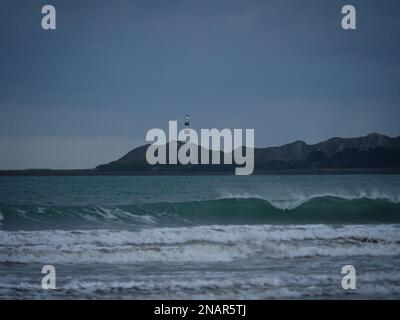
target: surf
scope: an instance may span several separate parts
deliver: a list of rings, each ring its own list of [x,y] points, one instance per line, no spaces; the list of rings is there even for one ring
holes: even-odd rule
[[[156,262],[169,263],[184,263],[188,262],[205,263],[226,262],[265,259],[305,258],[321,256],[331,257],[380,256],[400,256],[400,240],[399,225],[356,225],[340,226],[312,225],[290,225],[286,226],[264,225],[236,225],[218,226],[208,226],[161,228],[154,228],[135,231],[107,230],[53,230],[31,231],[0,231],[0,263],[18,263],[22,264],[33,263],[87,264],[98,263],[113,264],[152,263]]]

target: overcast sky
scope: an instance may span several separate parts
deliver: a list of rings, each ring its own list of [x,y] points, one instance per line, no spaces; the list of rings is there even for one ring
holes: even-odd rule
[[[134,147],[144,143],[146,132],[154,127],[167,128],[169,119],[182,121],[186,113],[190,114],[193,128],[254,128],[256,146],[278,145],[301,139],[311,144],[335,136],[349,137],[378,132],[393,136],[400,135],[400,1],[379,0],[290,0],[210,0],[72,1],[0,0],[0,169],[43,168],[87,168],[116,159]],[[341,27],[341,7],[352,3],[357,9],[357,31],[344,31]],[[45,31],[41,28],[41,7],[46,4],[53,4],[57,11],[57,30]]]

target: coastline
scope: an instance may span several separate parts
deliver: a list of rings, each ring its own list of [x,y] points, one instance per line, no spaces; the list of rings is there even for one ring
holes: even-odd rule
[[[0,170],[0,176],[218,176],[223,175],[225,176],[234,175],[234,173],[229,171],[176,171],[177,170],[164,171],[100,171],[93,169],[28,169],[24,170]],[[253,175],[369,175],[373,174],[384,175],[396,175],[400,174],[400,168],[370,168],[366,169],[362,168],[354,168],[342,169],[304,169],[282,170],[271,170],[267,171],[255,169]]]

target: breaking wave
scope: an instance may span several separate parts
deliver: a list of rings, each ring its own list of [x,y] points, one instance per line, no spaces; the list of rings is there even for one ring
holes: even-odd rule
[[[260,198],[241,196],[233,196],[219,199],[185,202],[171,202],[149,203],[115,206],[58,206],[14,205],[0,204],[0,229],[7,230],[79,229],[104,228],[112,228],[134,229],[146,227],[169,226],[189,226],[219,224],[223,225],[238,224],[369,224],[400,223],[400,204],[396,199],[382,198],[349,198],[326,195],[306,199],[288,200],[268,200]]]

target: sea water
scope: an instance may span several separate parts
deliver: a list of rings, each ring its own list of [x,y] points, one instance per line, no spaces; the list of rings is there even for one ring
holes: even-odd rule
[[[325,299],[338,298],[400,298],[400,175],[267,175],[242,177],[234,176],[148,176],[100,177],[0,177],[0,299],[14,298],[165,299],[228,299],[311,298]],[[51,264],[56,268],[56,290],[45,290],[41,288],[42,265]],[[356,290],[344,290],[341,285],[342,277],[341,270],[344,265],[353,265],[356,270]]]

